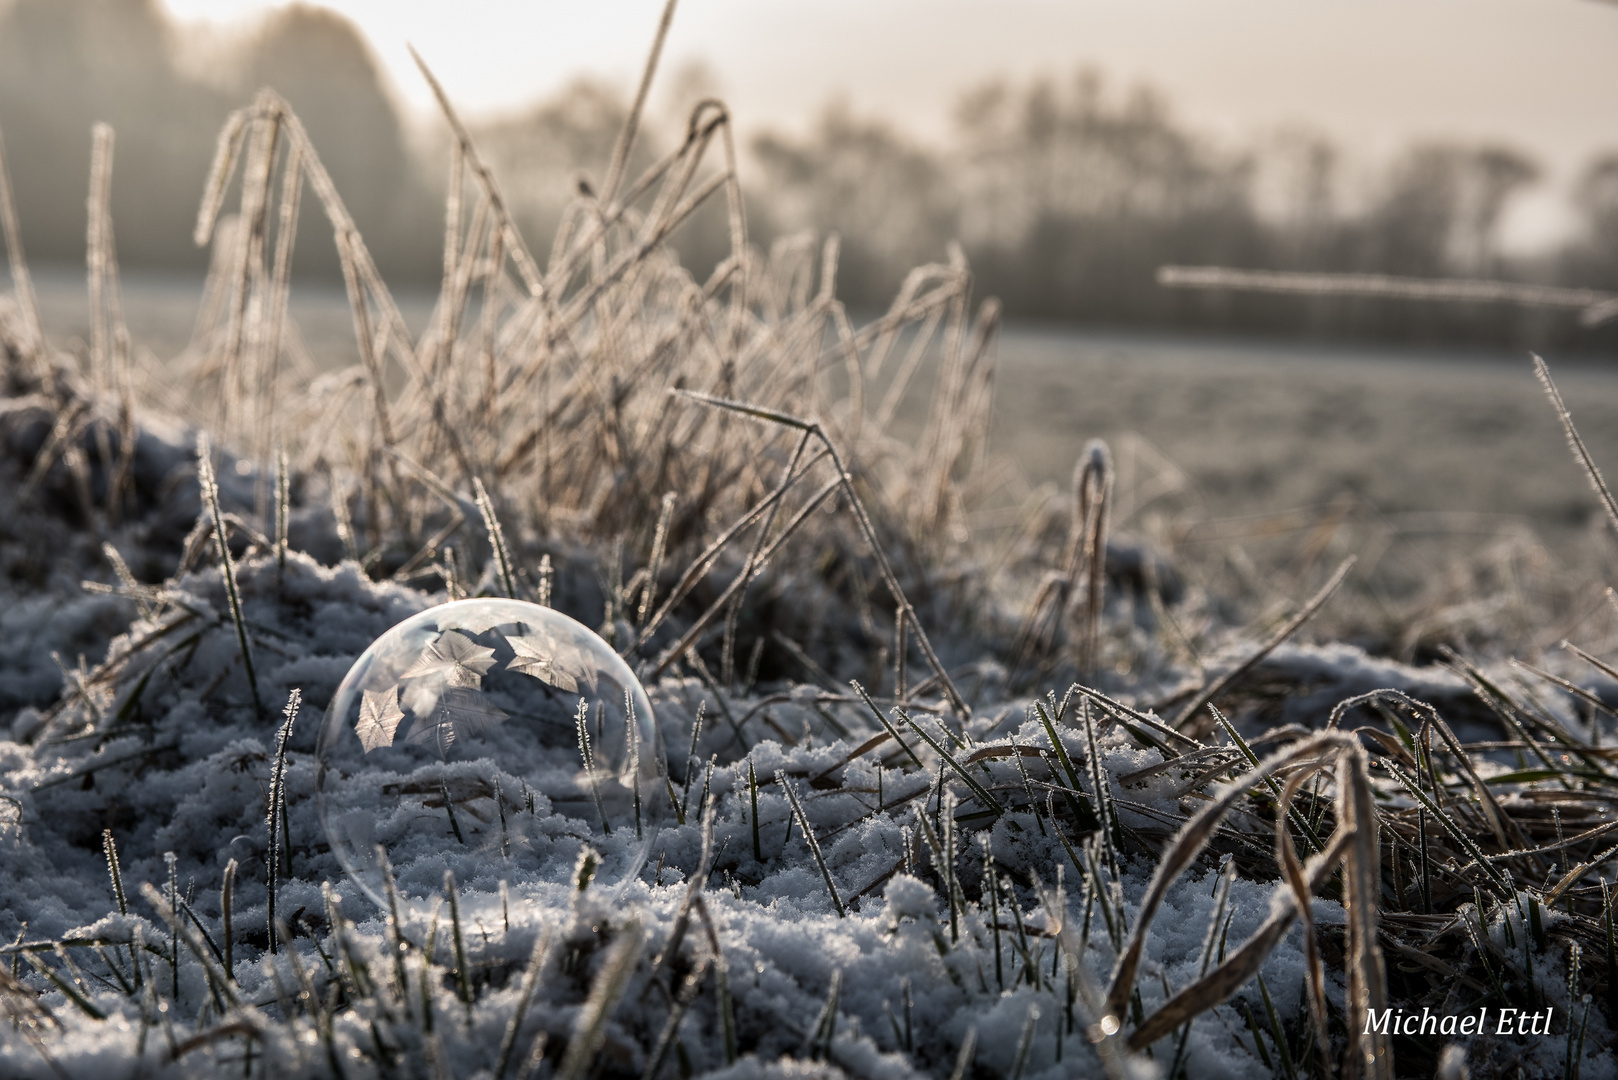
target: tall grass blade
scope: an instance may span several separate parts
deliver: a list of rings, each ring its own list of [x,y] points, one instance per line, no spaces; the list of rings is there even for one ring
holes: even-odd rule
[[[677,0],[666,0],[653,43],[637,89],[636,96],[616,142],[603,186],[600,201],[609,206],[614,202],[626,171],[630,155],[638,133],[639,124],[675,12]]]
[[[266,863],[267,871],[267,917],[270,951],[273,956],[278,951],[279,941],[277,932],[276,903],[282,860],[282,846],[288,841],[282,828],[287,820],[285,806],[285,777],[286,755],[294,723],[301,708],[301,689],[295,688],[291,691],[283,714],[285,718],[278,734],[276,756],[268,798],[267,822],[269,838]]]
[[[1324,585],[1295,615],[1243,661],[1222,675],[1193,697],[1174,719],[1173,726],[1197,740],[1212,730],[1213,720],[1201,718],[1200,714],[1204,707],[1240,680],[1277,647],[1288,639],[1321,608],[1342,583],[1357,560],[1352,556],[1343,561]]]
[[[606,1025],[627,987],[628,981],[638,962],[644,945],[644,933],[639,919],[632,917],[621,926],[584,1003],[577,1014],[572,1038],[555,1074],[556,1080],[580,1080],[595,1060],[605,1038]]]
[[[233,857],[228,863],[223,873],[221,893],[221,933],[223,948],[223,965],[226,976],[234,982],[234,893],[235,879],[238,869],[238,862]]]
[[[787,777],[784,770],[778,770],[775,778],[788,799],[792,813],[804,835],[806,843],[826,886],[834,908],[840,918],[846,917],[847,911],[821,850],[819,843],[803,809],[795,788]]]
[[[507,598],[519,599],[511,558],[505,540],[504,534],[487,491],[479,478],[473,477],[473,483],[477,507],[481,513],[498,566],[501,586]]]
[[[994,796],[936,739],[932,736],[902,708],[896,706],[895,710],[901,719],[927,743],[962,779],[985,806],[998,817],[1004,814],[1004,808]]]
[[[263,710],[233,562],[230,555],[226,525],[220,505],[209,440],[205,431],[198,434],[197,453],[199,480],[204,500],[212,516],[213,530],[232,619],[235,629],[255,712],[261,715]]]
[[[460,914],[459,898],[456,880],[452,871],[445,871],[444,889],[448,902],[451,919],[453,945],[455,953],[455,976],[458,995],[467,1008],[470,1021],[473,1000],[472,996],[471,975]]]
[[[838,480],[848,499],[856,520],[870,547],[891,597],[898,609],[897,618],[905,619],[915,629],[918,643],[958,717],[963,721],[970,719],[971,712],[932,646],[896,576],[864,505],[855,488],[852,475],[847,470],[832,441],[818,422],[806,421],[779,411],[687,390],[673,392],[707,406],[736,412],[814,435],[822,444],[836,469]]]
[[[284,574],[287,550],[290,512],[290,482],[287,456],[284,446],[278,446],[276,452],[275,517],[274,550],[278,573]]]
[[[103,848],[114,896],[120,914],[128,915],[128,903],[122,879],[121,867],[116,845],[110,829],[104,829],[103,834]]]
[[[1600,501],[1614,530],[1618,532],[1618,503],[1578,432],[1558,390],[1551,378],[1546,362],[1538,354],[1531,354],[1537,377],[1541,383],[1556,413],[1576,462],[1581,467]]]
[[[1093,440],[1086,449],[1074,478],[1075,513],[1081,529],[1081,546],[1068,566],[1068,580],[1076,581],[1082,564],[1084,580],[1084,607],[1079,656],[1079,669],[1093,678],[1098,660],[1099,630],[1104,598],[1107,533],[1113,482],[1113,466],[1107,446],[1100,440]]]
[[[43,348],[44,340],[37,301],[23,248],[20,229],[16,214],[3,140],[0,135],[0,232],[6,244],[11,281],[18,298],[26,339],[23,345],[35,355]]]
[[[698,994],[709,969],[709,962],[705,958],[688,974],[675,995],[673,1005],[641,1075],[641,1080],[654,1080],[662,1066],[675,1039],[681,1022]]]
[[[543,976],[544,967],[548,963],[552,933],[548,928],[536,941],[530,956],[516,1004],[508,1021],[503,1035],[494,1073],[495,1080],[503,1080],[528,1012]]]
[[[950,1080],[968,1080],[975,1059],[976,1047],[978,1036],[977,1027],[974,1025],[968,1029],[958,1051],[954,1067],[951,1073]]]

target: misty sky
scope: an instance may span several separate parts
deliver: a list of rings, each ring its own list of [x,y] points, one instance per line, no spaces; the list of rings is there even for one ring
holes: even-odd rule
[[[1195,126],[1239,140],[1294,122],[1318,127],[1367,157],[1388,153],[1416,138],[1500,139],[1529,150],[1563,183],[1595,150],[1618,145],[1618,3],[1605,0],[759,0],[682,0],[668,48],[665,73],[702,60],[745,129],[768,124],[799,129],[836,95],[861,112],[886,115],[924,136],[940,135],[959,91],[992,76],[1062,75],[1089,62],[1118,77],[1156,84]],[[328,0],[368,34],[406,103],[425,109],[428,95],[404,51],[407,40],[423,52],[455,99],[471,112],[515,109],[585,72],[630,85],[652,35],[662,0]],[[181,20],[230,24],[275,6],[263,0],[163,0]],[[1556,229],[1556,183],[1523,202],[1510,228],[1524,238]]]

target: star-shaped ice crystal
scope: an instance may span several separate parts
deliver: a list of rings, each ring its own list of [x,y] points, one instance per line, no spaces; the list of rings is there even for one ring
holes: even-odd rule
[[[397,686],[384,692],[367,690],[363,692],[359,719],[356,724],[356,732],[366,753],[392,745],[399,724],[404,717],[397,700]]]
[[[462,632],[448,631],[443,633],[425,649],[412,666],[401,675],[401,680],[440,674],[451,686],[475,689],[481,685],[481,678],[494,665],[494,650],[477,644]]]
[[[506,668],[537,679],[567,693],[579,693],[578,666],[567,661],[578,661],[578,649],[557,648],[557,643],[547,638],[506,638],[506,644],[510,644],[513,658]]]
[[[547,684],[569,693],[578,693],[578,674],[582,671],[589,682],[588,668],[579,649],[569,646],[560,646],[547,636],[509,637],[507,641],[515,656],[507,665],[509,670],[532,676]]]

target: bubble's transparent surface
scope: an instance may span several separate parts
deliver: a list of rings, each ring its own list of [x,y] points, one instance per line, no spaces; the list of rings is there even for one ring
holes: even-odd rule
[[[531,603],[502,599],[473,599],[438,606],[400,623],[374,642],[349,669],[326,711],[317,747],[319,812],[332,850],[353,880],[379,905],[385,905],[382,857],[394,867],[401,902],[419,912],[413,901],[440,893],[446,868],[469,887],[493,890],[499,881],[547,877],[569,870],[582,838],[603,853],[602,875],[627,880],[643,864],[667,806],[666,761],[650,703],[630,668],[598,635],[565,615]]]

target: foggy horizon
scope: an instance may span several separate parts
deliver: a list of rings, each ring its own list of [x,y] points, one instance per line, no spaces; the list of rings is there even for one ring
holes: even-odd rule
[[[879,5],[782,3],[761,8],[732,0],[685,0],[679,8],[663,62],[662,91],[682,72],[700,71],[733,109],[743,135],[765,130],[806,133],[830,103],[845,103],[855,114],[884,120],[924,146],[948,141],[955,102],[979,84],[996,79],[1065,78],[1078,68],[1097,68],[1119,87],[1147,86],[1163,94],[1180,120],[1209,139],[1234,148],[1300,128],[1326,135],[1365,173],[1383,166],[1412,142],[1441,140],[1502,143],[1523,149],[1544,167],[1544,179],[1512,206],[1502,226],[1507,247],[1528,252],[1557,243],[1575,226],[1565,204],[1579,170],[1598,152],[1618,146],[1618,133],[1602,106],[1618,97],[1618,8],[1598,0],[1439,0],[1415,6],[1389,2],[1298,7],[1281,0],[1234,0],[1214,6],[1166,0],[1124,7],[1100,2],[984,4],[893,0]],[[510,118],[584,76],[630,92],[661,8],[654,0],[616,0],[577,11],[558,4],[482,0],[461,6],[453,20],[432,4],[332,0],[323,5],[351,20],[366,37],[412,127],[431,128],[437,111],[405,48],[414,43],[467,116]],[[262,0],[162,0],[165,10],[198,38],[237,39],[280,4]]]
[[[1160,34],[1110,8],[954,4],[929,21],[907,0],[872,9],[775,7],[764,21],[724,0],[680,5],[641,127],[637,161],[669,150],[698,99],[720,96],[735,116],[750,239],[761,247],[802,232],[843,237],[842,299],[860,309],[884,306],[908,270],[961,242],[982,290],[1005,301],[1008,315],[1093,323],[1309,334],[1591,344],[1583,330],[1509,310],[1417,313],[1373,303],[1310,313],[1287,301],[1173,298],[1155,283],[1156,267],[1172,263],[1431,277],[1491,277],[1601,289],[1618,283],[1608,231],[1618,218],[1618,136],[1589,105],[1618,93],[1615,65],[1591,67],[1587,55],[1618,32],[1618,7],[1560,3],[1519,38],[1518,80],[1505,89],[1489,66],[1522,3],[1486,0],[1457,23],[1452,0],[1434,0],[1389,33],[1390,5],[1369,4],[1346,31],[1341,8],[1276,18],[1276,0],[1228,0],[1213,17],[1157,0],[1147,14],[1184,16]],[[0,117],[29,255],[43,265],[81,262],[89,127],[106,120],[117,132],[111,206],[124,266],[201,270],[208,256],[189,244],[197,200],[220,124],[264,85],[277,88],[299,114],[383,272],[403,286],[439,277],[446,125],[420,103],[427,84],[403,49],[413,40],[468,124],[536,251],[546,250],[581,177],[601,180],[657,20],[658,4],[629,0],[581,11],[487,0],[452,20],[441,9],[341,0],[325,5],[179,0],[0,0]],[[723,216],[705,213],[672,238],[692,273],[705,276],[727,249]],[[334,281],[336,261],[322,223],[302,220],[296,265]],[[1201,34],[1200,63],[1165,70]],[[511,42],[532,44],[527,63],[512,66]],[[864,63],[871,49],[886,49],[887,64]],[[1027,55],[1007,76],[1006,50]],[[1344,71],[1371,51],[1375,68]]]

